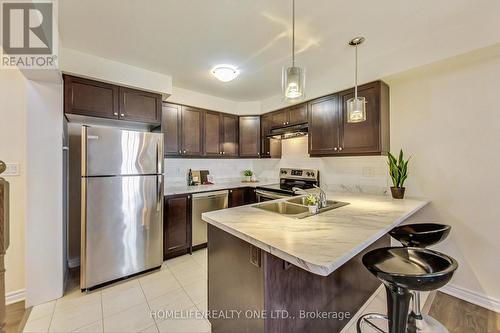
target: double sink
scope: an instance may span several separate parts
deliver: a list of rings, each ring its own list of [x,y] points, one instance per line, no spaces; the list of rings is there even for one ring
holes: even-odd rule
[[[331,200],[327,200],[325,207],[321,208],[315,213],[310,212],[308,207],[306,203],[306,196],[301,196],[299,197],[294,197],[290,199],[284,201],[272,202],[264,202],[253,206],[253,207],[264,210],[280,214],[288,217],[300,219],[325,212],[334,209],[344,206],[349,204],[349,203]]]

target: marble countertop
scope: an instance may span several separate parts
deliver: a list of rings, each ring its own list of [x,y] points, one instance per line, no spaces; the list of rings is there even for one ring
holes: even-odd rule
[[[329,192],[327,198],[351,203],[346,206],[302,219],[297,219],[266,211],[253,207],[255,204],[215,211],[202,214],[203,220],[253,245],[286,261],[318,275],[327,276],[381,237],[394,227],[425,206],[429,201],[422,199],[413,199],[395,200],[387,196]]]
[[[164,196],[170,195],[181,194],[196,193],[214,191],[244,187],[256,187],[265,185],[274,184],[278,183],[280,181],[264,180],[260,180],[257,182],[243,182],[239,179],[237,180],[223,181],[216,184],[210,185],[203,185],[191,186],[165,183]]]

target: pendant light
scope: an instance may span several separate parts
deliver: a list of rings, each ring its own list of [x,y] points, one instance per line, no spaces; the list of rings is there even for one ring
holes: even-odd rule
[[[357,77],[358,67],[358,46],[365,41],[365,37],[356,37],[349,42],[349,45],[355,47],[355,96],[347,101],[347,123],[356,123],[366,121],[366,101],[364,97],[358,97]]]
[[[283,97],[286,101],[291,102],[299,101],[305,99],[305,69],[295,66],[295,0],[292,0],[292,67],[282,67],[282,89]]]

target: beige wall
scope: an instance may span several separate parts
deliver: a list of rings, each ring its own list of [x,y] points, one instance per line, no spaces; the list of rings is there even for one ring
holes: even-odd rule
[[[500,88],[500,46],[495,46],[417,69],[387,79],[391,88],[391,145],[393,151],[403,148],[412,158],[407,186],[408,194],[426,196],[432,201],[431,205],[414,217],[413,221],[435,221],[452,225],[451,235],[438,249],[456,258],[461,265],[447,291],[500,311],[500,268],[498,256],[500,252],[500,176],[500,110],[499,106]]]
[[[4,176],[10,183],[11,206],[10,211],[10,245],[6,257],[6,291],[7,295],[18,292],[24,292],[25,286],[25,230],[26,186],[26,80],[18,70],[0,70],[0,159],[8,163],[20,163],[20,176]]]

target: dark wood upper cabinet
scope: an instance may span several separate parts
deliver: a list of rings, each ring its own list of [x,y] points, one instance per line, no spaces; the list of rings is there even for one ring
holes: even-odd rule
[[[340,111],[342,119],[342,130],[339,154],[377,154],[389,151],[389,88],[384,82],[378,81],[358,87],[358,96],[366,98],[366,111],[367,117],[366,121],[357,123],[347,123],[347,100],[354,97],[354,89],[350,89],[339,93]]]
[[[158,125],[161,121],[162,105],[162,98],[160,94],[143,91],[115,85],[103,82],[66,75],[64,75],[64,112],[69,115],[73,114],[77,115],[120,120]]]
[[[221,115],[219,112],[209,111],[205,111],[204,141],[204,155],[209,156],[220,156],[222,153],[222,146],[221,148],[222,140],[222,128]]]
[[[161,119],[162,98],[160,94],[148,92],[123,87],[119,87],[119,92],[120,100],[119,104],[120,106],[119,119],[129,121],[149,123],[160,123]]]
[[[304,104],[300,104],[295,106],[293,106],[287,109],[288,118],[287,121],[287,125],[294,125],[298,124],[307,123],[308,122],[307,109],[307,105],[305,102]]]
[[[118,119],[119,115],[119,87],[111,84],[67,75],[64,75],[64,112],[68,114],[73,114],[103,118]]]
[[[335,153],[338,149],[340,140],[340,135],[339,131],[341,122],[339,118],[338,105],[338,99],[337,95],[332,95],[317,99],[308,103],[309,111],[309,133],[308,137],[309,143],[309,155],[327,155]]]
[[[181,142],[181,116],[182,108],[180,105],[165,103],[163,103],[162,112],[162,119],[161,123],[162,131],[164,135],[164,154],[167,156],[177,156],[181,155],[181,151],[182,147]]]
[[[302,104],[294,105],[284,109],[277,111],[271,113],[271,128],[279,127],[295,125],[305,123],[307,123],[308,119],[307,114],[308,114],[307,107],[307,103]]]
[[[191,248],[192,241],[191,236],[191,226],[192,222],[191,217],[191,195],[174,195],[172,196],[166,196],[164,202],[164,225],[163,229],[164,235],[163,237],[164,247],[163,255],[164,259],[170,258],[177,255],[180,251],[182,253]]]
[[[267,138],[268,133],[269,134],[272,127],[272,114],[266,114],[261,116],[261,152],[260,157],[281,158],[281,140]]]
[[[222,114],[222,156],[238,156],[238,123],[238,116],[227,114]]]
[[[196,108],[183,106],[182,108],[181,127],[182,156],[199,156],[203,154],[203,112],[205,111]]]
[[[347,120],[347,100],[354,96],[354,89],[345,90],[339,93],[312,101],[308,103],[309,111],[309,152],[311,156],[334,156],[377,155],[386,153],[389,149],[390,140],[389,135],[389,88],[383,81],[376,81],[358,87],[358,95],[366,98],[367,121],[351,124]]]
[[[286,126],[288,121],[287,112],[286,110],[281,110],[279,111],[273,112],[271,115],[271,126],[272,128]]]
[[[246,157],[260,157],[260,145],[261,137],[260,120],[260,116],[240,116],[239,119],[239,156]]]

